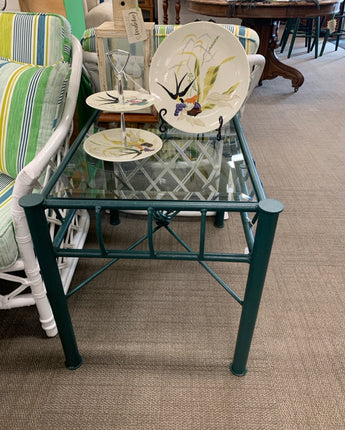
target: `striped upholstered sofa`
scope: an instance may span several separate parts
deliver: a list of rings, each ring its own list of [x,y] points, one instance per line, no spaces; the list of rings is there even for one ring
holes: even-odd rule
[[[48,302],[23,211],[19,204],[19,200],[22,195],[33,192],[45,184],[68,149],[74,111],[78,94],[82,63],[82,54],[80,44],[71,34],[71,28],[66,19],[58,15],[44,14],[1,12],[0,17],[0,223],[0,310],[36,304],[42,326],[48,335],[53,337],[57,332],[54,319]],[[75,230],[68,240],[73,240],[81,246],[88,228],[88,218],[86,214],[78,214],[75,220]],[[76,263],[64,261],[60,263],[65,286],[67,288]],[[58,221],[50,213],[52,225]]]

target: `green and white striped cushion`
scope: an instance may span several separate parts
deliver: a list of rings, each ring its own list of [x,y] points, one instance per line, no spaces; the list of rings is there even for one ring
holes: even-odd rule
[[[43,67],[0,60],[0,171],[14,178],[24,166],[30,162],[47,141],[58,124],[64,99],[65,89],[70,69],[69,63],[61,62],[52,66]]]
[[[96,52],[96,43],[95,28],[90,28],[85,30],[81,39],[81,44],[84,51],[89,52]]]
[[[18,250],[14,235],[12,218],[11,207],[12,194],[14,185],[14,179],[6,175],[0,173],[0,251],[0,269],[5,269],[10,266],[16,261],[18,254]]]
[[[239,40],[245,50],[247,54],[254,54],[257,52],[259,45],[259,36],[253,29],[243,26],[231,24],[219,24],[223,27],[238,37]],[[155,25],[155,48],[157,48],[162,41],[172,32],[180,27],[180,25]]]
[[[71,30],[70,25],[64,17],[52,14],[45,14],[2,12],[0,15],[0,57],[13,61],[36,65],[47,66],[63,61],[70,62],[71,54]]]
[[[239,40],[245,50],[247,54],[256,54],[259,46],[259,36],[253,29],[246,27],[238,25],[228,24],[219,24],[228,30],[238,37]],[[155,25],[154,38],[154,46],[156,50],[161,42],[172,32],[180,27],[180,25]],[[84,51],[91,52],[96,52],[96,43],[95,28],[85,30],[81,42]]]
[[[59,123],[65,100],[66,89],[70,72],[71,48],[71,30],[70,25],[66,19],[60,16],[52,14],[40,14],[1,12],[0,17],[0,251],[0,270],[11,266],[16,261],[18,254],[18,249],[15,238],[11,209],[12,193],[16,176],[23,167],[33,159],[46,143]]]

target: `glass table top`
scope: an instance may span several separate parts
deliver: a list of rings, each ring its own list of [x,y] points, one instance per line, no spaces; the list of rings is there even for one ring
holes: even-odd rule
[[[158,152],[143,159],[123,162],[116,162],[100,160],[85,152],[82,141],[70,158],[59,178],[60,186],[55,186],[48,197],[95,199],[154,200],[236,201],[253,202],[258,200],[256,196],[235,129],[231,120],[222,129],[221,135],[216,131],[203,134],[190,134],[168,127],[166,132],[161,132],[157,129],[148,129],[153,133],[159,136],[163,141],[162,147]]]

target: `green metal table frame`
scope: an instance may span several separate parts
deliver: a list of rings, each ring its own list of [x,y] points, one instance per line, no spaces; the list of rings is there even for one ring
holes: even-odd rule
[[[243,155],[254,189],[257,201],[253,202],[237,201],[191,201],[103,199],[65,198],[53,198],[49,195],[67,164],[81,143],[86,131],[96,118],[97,111],[90,119],[72,146],[69,152],[41,194],[31,194],[23,197],[19,204],[24,208],[41,271],[43,277],[65,355],[67,368],[76,370],[82,363],[82,358],[79,352],[67,303],[68,298],[106,269],[120,258],[139,259],[181,260],[198,261],[242,307],[241,315],[233,360],[230,366],[231,372],[239,377],[246,374],[248,357],[257,317],[279,215],[284,208],[281,202],[266,197],[240,123],[238,115],[232,119]],[[147,212],[147,233],[135,243],[125,250],[107,249],[103,242],[101,222],[102,214],[107,209],[115,217],[114,224],[116,224],[116,214],[121,210],[143,210]],[[206,252],[205,246],[206,216],[209,211],[216,212],[215,225],[219,227],[223,225],[224,212],[240,212],[248,249],[247,253],[240,254],[216,252]],[[60,245],[74,214],[77,209],[86,209],[95,211],[97,236],[98,236],[99,249],[62,249]],[[65,296],[56,260],[60,257],[107,258],[111,261]],[[206,263],[211,261],[248,263],[249,268],[244,298],[240,298]],[[199,249],[194,251],[171,229],[170,223],[177,213],[186,210],[199,213],[200,231]],[[179,242],[186,251],[162,251],[154,248],[153,234],[161,228],[166,228]],[[56,211],[58,215],[61,209],[66,209],[67,216],[61,217],[61,226],[52,242],[45,213],[48,208]],[[148,243],[148,250],[135,250],[146,239]]]

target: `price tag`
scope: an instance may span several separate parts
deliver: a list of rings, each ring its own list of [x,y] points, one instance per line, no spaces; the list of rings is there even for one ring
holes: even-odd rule
[[[144,22],[141,9],[140,8],[136,9],[135,8],[131,9],[123,10],[123,18],[125,25],[127,36],[129,43],[134,43],[145,40],[147,36],[145,29]]]
[[[332,33],[336,31],[337,20],[336,19],[333,19],[329,20],[327,24],[327,28],[329,29],[330,33]]]

